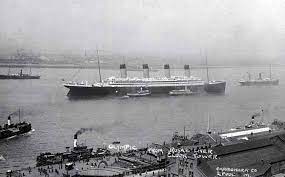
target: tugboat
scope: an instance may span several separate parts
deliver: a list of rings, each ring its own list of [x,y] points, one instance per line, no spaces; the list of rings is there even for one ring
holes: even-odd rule
[[[262,78],[262,73],[259,73],[259,77],[256,79],[251,79],[251,75],[250,73],[246,73],[248,74],[248,80],[241,80],[238,82],[242,85],[240,86],[245,86],[262,85],[277,85],[279,84],[279,80],[277,79],[272,79],[271,69],[271,65],[270,68],[270,77],[268,78]]]
[[[18,111],[13,113],[8,116],[8,119],[7,124],[2,125],[4,126],[0,126],[0,140],[3,139],[5,139],[13,137],[30,132],[32,129],[31,124],[24,121],[20,121],[20,110]],[[11,122],[11,116],[17,113],[18,113],[19,115],[19,122],[14,124],[12,123]]]
[[[87,159],[93,156],[94,155],[93,152],[93,148],[88,148],[87,146],[83,145],[78,145],[77,140],[77,134],[75,134],[74,137],[74,146],[72,150],[71,151],[72,155],[73,153],[73,160]]]
[[[185,86],[185,89],[183,89],[173,90],[169,92],[169,95],[173,96],[188,95],[192,95],[196,93],[197,92],[194,92],[189,89]]]
[[[30,72],[29,74],[24,74],[21,68],[20,73],[16,74],[10,74],[10,67],[7,75],[0,75],[0,79],[40,79],[40,76],[38,75],[31,75],[31,69]]]
[[[151,95],[151,92],[148,90],[143,90],[142,86],[141,89],[134,93],[127,93],[127,96],[132,97],[140,97],[147,96]]]
[[[70,151],[70,147],[66,147],[66,151],[64,152],[53,153],[49,152],[42,153],[38,156],[37,157],[37,162],[36,166],[42,166],[55,164],[59,164],[65,162],[73,162],[81,160],[87,160],[90,158],[95,157],[98,155],[97,154],[93,152],[93,148],[90,148],[84,145],[78,145],[77,140],[77,134],[75,134],[74,137],[73,147]]]
[[[0,154],[0,161],[5,161],[6,160],[3,155]]]
[[[127,95],[126,95],[123,96],[119,98],[122,99],[127,99],[131,97]]]

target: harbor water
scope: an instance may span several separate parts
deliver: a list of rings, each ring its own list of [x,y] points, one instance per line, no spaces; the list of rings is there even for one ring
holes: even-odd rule
[[[212,130],[217,132],[248,123],[251,115],[259,111],[261,106],[264,110],[264,119],[267,124],[275,119],[285,121],[285,67],[276,67],[272,68],[274,78],[280,78],[279,86],[239,86],[238,81],[242,78],[246,78],[246,71],[257,77],[258,73],[262,72],[264,76],[268,76],[268,68],[258,67],[242,68],[220,68],[210,69],[210,79],[221,79],[227,81],[226,93],[222,95],[207,94],[186,96],[159,96],[123,99],[114,96],[94,98],[67,98],[68,89],[63,87],[64,82],[70,80],[87,80],[91,81],[98,80],[98,71],[94,69],[65,69],[43,68],[32,69],[33,73],[42,75],[40,80],[0,80],[0,125],[5,123],[9,114],[21,108],[21,120],[31,121],[34,131],[26,135],[0,141],[0,153],[5,159],[0,160],[0,177],[9,169],[14,170],[35,165],[36,156],[45,151],[56,152],[64,151],[66,146],[72,147],[74,133],[81,128],[90,128],[90,130],[77,137],[79,142],[95,148],[110,144],[114,141],[120,141],[122,145],[128,144],[132,146],[141,147],[153,142],[158,143],[165,141],[170,141],[171,137],[175,131],[182,132],[185,125],[187,135],[191,136],[195,133],[205,133],[207,128],[208,114],[210,118],[210,125]],[[119,76],[119,70],[101,70],[102,77]],[[201,69],[191,70],[191,74],[206,79],[206,71]],[[130,71],[127,75],[140,77],[143,73],[136,71]],[[184,70],[172,70],[171,75],[183,75]],[[152,76],[158,77],[163,75],[163,70],[156,72],[150,72]],[[9,68],[1,68],[0,74],[5,74]],[[19,72],[20,68],[13,68],[10,72]],[[18,116],[13,116],[12,122],[18,121]]]

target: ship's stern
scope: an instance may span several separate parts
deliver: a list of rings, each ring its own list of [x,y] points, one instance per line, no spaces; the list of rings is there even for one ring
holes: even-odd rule
[[[208,93],[225,93],[226,85],[226,81],[211,81],[207,83],[205,83],[204,90]]]

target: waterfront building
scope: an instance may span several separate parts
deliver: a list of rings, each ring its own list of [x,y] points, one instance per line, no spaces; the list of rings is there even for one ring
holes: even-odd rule
[[[226,176],[271,176],[285,171],[285,132],[280,132],[279,134],[265,135],[261,137],[256,138],[245,141],[236,142],[232,144],[224,145],[220,144],[210,148],[211,150],[210,152],[215,155],[215,158],[195,158],[195,151],[190,151],[187,156],[187,158],[179,158],[173,159],[167,168],[167,177],[203,177]],[[208,147],[204,147],[204,149],[208,149]]]

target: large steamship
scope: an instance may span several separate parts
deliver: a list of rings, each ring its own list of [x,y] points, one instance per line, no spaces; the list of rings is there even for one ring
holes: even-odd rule
[[[100,82],[95,83],[91,84],[87,82],[76,83],[78,82],[69,82],[63,85],[69,89],[68,96],[93,96],[116,95],[125,95],[131,92],[131,93],[136,92],[143,89],[150,91],[152,95],[155,94],[168,94],[171,90],[182,89],[187,88],[194,92],[203,93],[201,92],[216,93],[225,93],[226,81],[209,81],[209,78],[205,81],[199,78],[190,75],[190,69],[189,65],[184,65],[184,76],[171,76],[170,72],[170,68],[169,64],[164,64],[164,70],[165,76],[160,78],[150,77],[149,72],[149,68],[148,64],[143,64],[143,77],[139,78],[135,77],[131,78],[127,76],[127,69],[125,64],[121,64],[120,69],[121,77],[110,77],[104,80],[101,79],[100,70],[100,66],[99,68]],[[207,69],[207,79],[208,77],[208,67]]]

